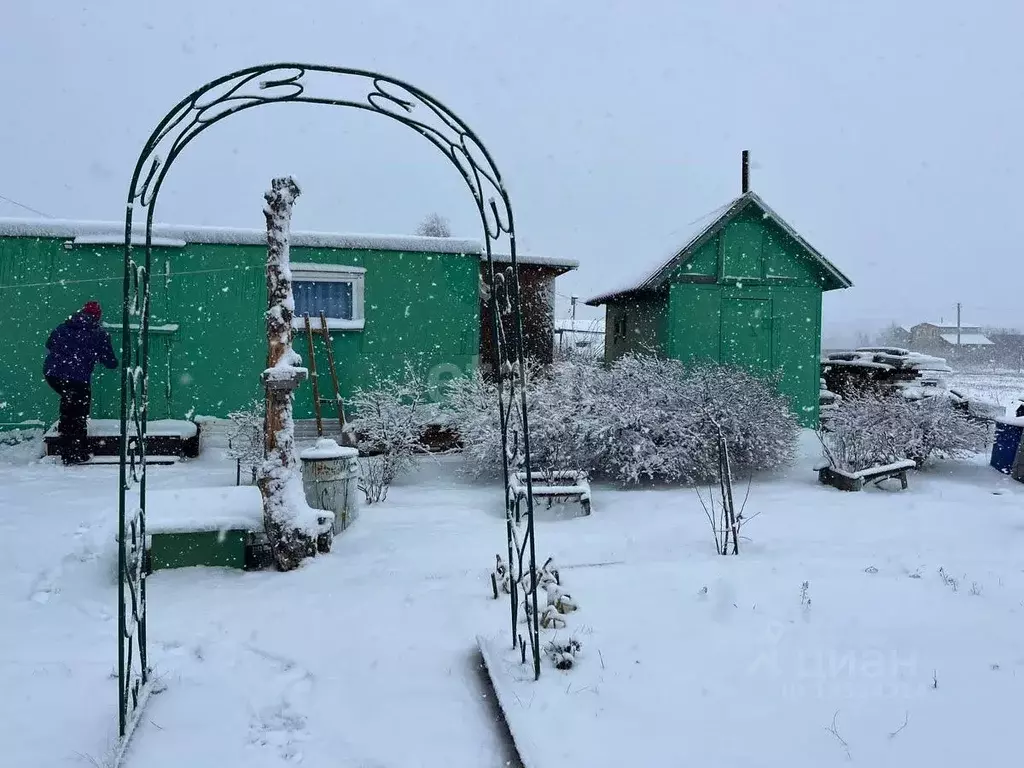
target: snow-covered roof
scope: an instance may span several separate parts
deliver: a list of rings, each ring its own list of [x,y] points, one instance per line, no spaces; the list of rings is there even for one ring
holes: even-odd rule
[[[941,322],[924,322],[916,324],[914,327],[923,326],[932,326],[942,330],[949,330],[954,331],[958,328],[957,323],[940,321]],[[981,326],[978,325],[961,322],[959,326],[962,331],[966,331],[979,332]]]
[[[683,247],[674,251],[659,267],[628,285],[593,297],[585,301],[588,305],[597,306],[623,294],[656,290],[662,287],[680,260],[687,256],[703,244],[750,204],[756,205],[767,219],[772,221],[801,246],[834,281],[837,287],[845,288],[852,286],[852,281],[830,262],[772,209],[755,192],[747,192],[734,200],[709,222],[705,219],[701,220],[690,233]]]
[[[470,239],[396,235],[352,234],[292,231],[291,244],[296,246],[479,254],[481,250],[480,241]],[[124,237],[124,224],[117,222],[58,220],[0,219],[0,236],[72,238],[92,244],[122,244]],[[252,245],[265,245],[266,229],[154,224],[152,236],[173,242]],[[144,237],[145,227],[141,224],[133,229],[133,243],[138,235]]]
[[[335,233],[307,231],[292,231],[291,245],[309,247],[465,254],[481,258],[485,250],[480,240],[464,238],[443,238],[419,236]],[[122,222],[43,219],[0,218],[0,237],[70,238],[77,244],[122,244],[124,240],[124,226]],[[153,224],[153,246],[182,247],[189,243],[266,245],[266,229]],[[568,270],[577,268],[580,264],[575,260],[528,254],[517,254],[518,263],[547,266]],[[133,229],[132,244],[144,244],[145,226],[141,223]],[[494,258],[500,262],[510,261],[510,255],[494,253]]]
[[[961,331],[958,343],[958,335],[956,332],[939,334],[941,338],[948,343],[955,345],[959,343],[962,346],[986,346],[994,343],[981,333],[965,333]]]
[[[516,257],[518,263],[522,264],[540,266],[545,266],[566,271],[578,268],[579,264],[578,260],[573,259],[553,257],[526,253],[517,253]],[[512,260],[510,254],[504,253],[492,253],[494,261],[501,263],[508,263]],[[486,253],[481,249],[481,260],[486,260]]]

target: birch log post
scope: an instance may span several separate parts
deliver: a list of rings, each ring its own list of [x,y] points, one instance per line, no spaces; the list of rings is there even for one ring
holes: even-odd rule
[[[289,262],[289,247],[291,212],[300,189],[291,177],[273,178],[271,189],[265,193],[268,243],[266,269],[268,300],[266,319],[268,339],[267,367],[263,375],[267,396],[265,439],[266,443],[266,459],[261,469],[258,485],[264,500],[264,525],[277,567],[284,571],[297,567],[305,558],[330,550],[331,513],[312,509],[306,504],[299,475],[292,414],[294,391],[307,374],[292,346],[292,320],[294,307]]]

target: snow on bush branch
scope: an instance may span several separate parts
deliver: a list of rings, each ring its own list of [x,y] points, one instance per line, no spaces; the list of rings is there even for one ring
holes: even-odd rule
[[[773,381],[760,379],[744,370],[709,364],[688,367],[678,361],[642,356],[631,356],[618,359],[610,368],[578,361],[559,362],[545,369],[528,368],[526,387],[533,471],[578,469],[630,484],[647,480],[689,483],[716,477],[719,469],[719,430],[726,437],[734,469],[745,472],[787,465],[794,457],[798,426],[785,398],[778,394]],[[476,471],[496,471],[501,465],[501,440],[494,387],[477,375],[450,383],[448,405],[450,419],[462,437],[467,463]]]
[[[363,455],[360,486],[369,505],[386,499],[389,487],[396,477],[413,466],[413,456],[427,451],[422,443],[422,436],[429,417],[428,389],[421,377],[411,368],[407,368],[402,379],[382,379],[375,388],[358,389],[349,401],[357,413],[352,425],[357,435],[358,447]]]
[[[955,408],[947,397],[940,396],[911,400],[898,393],[868,392],[847,396],[833,413],[826,429],[820,430],[819,435],[830,463],[836,468],[851,472],[907,459],[915,461],[919,467],[938,457],[959,458],[967,456],[982,448],[988,439],[988,427]]]

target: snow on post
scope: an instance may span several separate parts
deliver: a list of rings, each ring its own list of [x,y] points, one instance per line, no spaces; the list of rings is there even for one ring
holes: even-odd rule
[[[264,501],[264,526],[279,570],[292,570],[305,558],[330,549],[333,514],[328,511],[311,509],[305,501],[294,438],[293,407],[294,391],[308,374],[292,347],[292,319],[294,308],[289,259],[289,238],[292,206],[301,190],[291,177],[274,178],[270,191],[266,192],[264,212],[267,224],[267,258],[266,267],[268,298],[267,322],[268,360],[263,379],[267,395],[267,414],[265,431],[266,457],[261,468],[258,484]]]

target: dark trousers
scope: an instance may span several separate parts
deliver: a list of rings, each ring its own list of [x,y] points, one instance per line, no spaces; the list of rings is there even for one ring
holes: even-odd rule
[[[80,463],[89,459],[87,443],[87,421],[91,404],[91,387],[89,383],[51,377],[45,377],[49,386],[60,395],[60,415],[58,424],[59,442],[59,451],[64,464]]]

